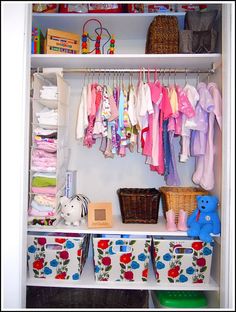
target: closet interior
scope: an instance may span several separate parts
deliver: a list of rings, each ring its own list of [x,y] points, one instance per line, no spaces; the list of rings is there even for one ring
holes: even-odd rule
[[[222,49],[221,48],[222,5],[208,4],[208,11],[218,10],[216,28],[218,36],[214,53],[144,54],[148,29],[155,16],[162,14],[177,17],[179,28],[183,30],[186,12],[183,11],[128,13],[32,13],[32,27],[39,27],[45,37],[48,29],[57,29],[62,31],[77,33],[80,36],[80,54],[31,54],[32,79],[30,134],[31,137],[29,173],[28,235],[35,235],[29,247],[43,248],[43,244],[37,246],[36,237],[47,235],[50,237],[58,235],[59,239],[84,237],[87,243],[89,235],[95,237],[90,239],[89,249],[80,278],[48,278],[50,274],[44,271],[46,278],[36,278],[42,267],[28,268],[27,286],[109,289],[149,290],[150,308],[154,306],[151,299],[151,290],[200,290],[207,296],[207,308],[220,308],[221,281],[220,263],[223,255],[221,253],[221,235],[215,235],[209,283],[158,283],[151,263],[151,255],[146,268],[149,268],[148,279],[142,282],[118,282],[116,280],[106,282],[96,281],[93,262],[93,245],[97,236],[105,239],[119,236],[125,240],[127,236],[138,240],[138,236],[147,238],[155,237],[178,240],[188,239],[186,231],[167,231],[162,199],[159,203],[157,224],[123,223],[121,219],[120,201],[117,192],[121,188],[158,189],[163,186],[201,187],[213,195],[217,195],[220,205],[218,210],[221,219],[225,208],[221,204],[222,199],[222,130],[214,119],[214,162],[212,163],[213,178],[209,182],[209,185],[192,180],[196,172],[197,156],[190,153],[190,141],[183,143],[183,137],[173,132],[171,140],[172,155],[174,155],[172,176],[170,173],[165,174],[165,163],[161,169],[158,160],[148,159],[148,146],[146,145],[146,154],[143,151],[148,134],[142,131],[150,121],[145,114],[152,105],[153,100],[148,98],[144,86],[151,85],[156,89],[156,102],[162,102],[163,89],[167,92],[171,89],[180,94],[183,90],[190,93],[193,89],[197,94],[190,94],[194,97],[200,94],[199,89],[214,86],[222,93]],[[88,228],[86,223],[80,223],[78,226],[66,225],[61,217],[60,197],[66,194],[64,189],[68,176],[66,171],[76,171],[75,193],[87,196],[91,202],[112,202],[112,228]],[[115,53],[111,55],[107,52],[99,54],[82,54],[82,36],[85,23],[92,18],[98,20],[111,34],[114,34],[115,46]],[[96,86],[96,94],[106,91],[106,97],[113,96],[119,108],[106,107],[106,103],[96,108],[97,136],[94,128],[89,130],[88,111],[84,121],[84,109],[87,109],[88,85]],[[125,130],[115,120],[121,116],[121,105],[115,96],[126,95],[126,102],[122,102],[122,114],[126,111],[129,120],[126,128],[130,128],[127,136],[127,129],[123,139],[116,141],[118,133],[122,137],[122,130]],[[151,106],[143,108],[145,110],[139,123],[143,124],[141,129],[134,128],[137,123],[137,110],[151,102]],[[40,216],[37,215],[39,204],[52,207],[49,211],[40,211]],[[194,107],[182,107],[187,111],[188,119]],[[122,115],[123,123],[127,122],[125,115]],[[222,101],[222,116],[224,111],[224,101]],[[28,258],[34,254],[28,251]],[[95,44],[90,40],[90,48]],[[131,102],[135,93],[135,102]],[[96,28],[96,20],[92,28]],[[198,102],[199,98],[192,100]],[[97,86],[102,86],[100,91]]]

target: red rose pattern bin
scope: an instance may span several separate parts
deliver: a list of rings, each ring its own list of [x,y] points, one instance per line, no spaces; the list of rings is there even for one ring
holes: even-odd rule
[[[209,283],[210,274],[213,249],[213,243],[206,243],[199,240],[195,240],[190,237],[185,238],[179,237],[175,237],[171,239],[153,236],[152,261],[157,283],[173,283],[181,285],[185,284],[202,283]]]
[[[94,235],[93,236],[94,270],[95,274],[95,281],[108,282],[110,281],[115,282],[146,282],[148,277],[148,266],[150,255],[151,238],[137,236],[133,236],[129,238],[123,238],[118,235],[106,235],[106,237],[101,237]]]
[[[56,279],[71,280],[79,280],[88,254],[89,242],[89,235],[73,233],[67,233],[29,232],[27,238],[27,243],[28,247],[27,251],[28,265],[29,277],[36,278]]]

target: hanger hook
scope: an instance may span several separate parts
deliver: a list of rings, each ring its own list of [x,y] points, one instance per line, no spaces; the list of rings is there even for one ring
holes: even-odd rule
[[[187,84],[187,69],[185,67],[185,84]]]
[[[199,76],[200,70],[198,70],[197,81],[198,85],[199,83]]]

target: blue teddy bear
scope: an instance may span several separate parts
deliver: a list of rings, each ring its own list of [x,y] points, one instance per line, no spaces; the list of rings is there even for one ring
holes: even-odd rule
[[[220,220],[217,212],[218,200],[217,196],[206,195],[204,196],[197,196],[197,207],[187,219],[187,225],[189,228],[187,231],[188,236],[198,236],[203,241],[208,243],[212,241],[212,237],[211,237],[210,233],[216,234],[220,234]]]

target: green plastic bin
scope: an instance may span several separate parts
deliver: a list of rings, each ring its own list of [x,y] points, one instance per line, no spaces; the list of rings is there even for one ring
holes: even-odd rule
[[[152,291],[152,296],[155,307],[162,308],[200,308],[207,307],[207,299],[203,292],[199,291],[166,291],[162,290],[164,291]]]

